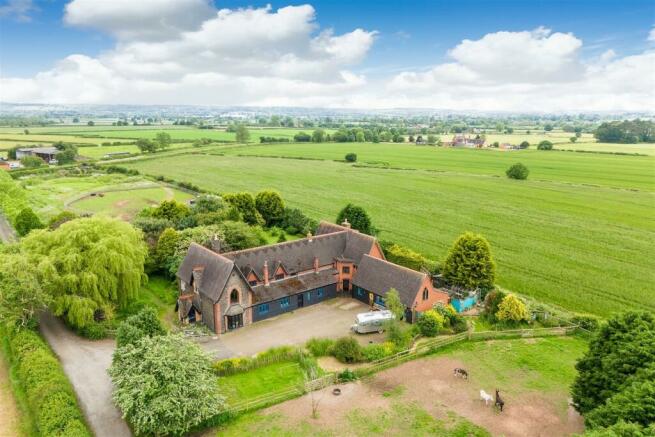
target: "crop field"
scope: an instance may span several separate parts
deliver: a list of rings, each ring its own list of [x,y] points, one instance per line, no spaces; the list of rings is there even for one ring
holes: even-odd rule
[[[548,133],[542,132],[536,132],[528,134],[524,132],[520,133],[506,134],[502,134],[488,133],[484,134],[487,144],[495,142],[503,143],[518,144],[524,141],[528,141],[533,148],[540,142],[546,140],[550,141],[555,144],[560,143],[570,143],[569,138],[575,135],[574,134],[560,131],[558,132],[553,131]],[[595,141],[593,135],[589,134],[583,134],[581,138],[577,141]],[[441,141],[450,141],[455,134],[446,134],[440,135]],[[464,134],[470,137],[474,137],[476,134]]]
[[[629,153],[649,155],[655,155],[655,144],[644,143],[634,144],[603,143],[582,141],[583,142],[555,144],[553,148],[568,150],[578,150],[598,152],[617,153]]]
[[[249,155],[334,160],[343,160],[346,153],[353,152],[357,154],[357,164],[406,169],[419,169],[446,172],[456,172],[505,177],[504,171],[515,162],[523,162],[531,170],[530,179],[558,182],[597,185],[633,189],[647,189],[652,191],[655,187],[655,158],[638,156],[619,156],[599,154],[587,154],[567,152],[530,150],[502,151],[490,149],[459,149],[384,143],[377,144],[367,143],[338,143],[316,144],[307,143],[303,144],[289,144],[259,145],[221,150],[220,153],[248,156]],[[302,166],[312,166],[308,161]]]
[[[356,166],[339,162],[238,156],[184,155],[130,162],[123,165],[151,175],[165,175],[179,181],[193,182],[203,188],[220,192],[251,191],[272,188],[279,190],[290,205],[301,209],[314,218],[332,220],[346,203],[352,202],[365,207],[381,231],[379,237],[406,245],[435,259],[442,259],[457,236],[467,230],[482,233],[490,240],[498,267],[498,282],[501,286],[578,311],[606,316],[615,311],[628,308],[655,308],[651,295],[655,274],[655,224],[652,220],[653,201],[652,175],[630,173],[639,165],[643,174],[652,164],[651,158],[554,152],[543,154],[529,151],[525,156],[534,156],[531,179],[524,181],[509,180],[502,174],[508,162],[515,162],[517,156],[500,164],[493,159],[507,159],[505,154],[487,151],[463,150],[435,152],[432,169],[390,169]],[[559,170],[566,162],[545,162],[544,168],[551,167],[552,180],[545,180],[538,172],[540,156],[546,159],[564,158],[577,160],[567,173]],[[368,146],[341,145],[342,151],[334,152],[331,144],[319,149],[330,156],[333,152],[341,159],[346,148],[365,157]],[[437,172],[437,164],[452,156],[461,158],[456,167]],[[399,155],[423,164],[427,157],[416,158],[413,153],[399,151]],[[636,190],[610,188],[604,184],[618,185],[620,181],[627,188],[632,185]],[[417,148],[423,153],[431,153],[429,148]],[[613,173],[613,179],[603,174],[603,170]],[[476,171],[467,171],[467,160]],[[610,159],[602,166],[596,159]],[[581,181],[578,173],[587,174]]]
[[[78,214],[102,214],[125,219],[130,219],[144,207],[160,203],[164,200],[173,199],[184,201],[191,198],[190,194],[135,177],[126,177],[122,175],[102,175],[85,177],[31,177],[20,183],[25,189],[27,201],[45,221],[63,210],[69,210]]]

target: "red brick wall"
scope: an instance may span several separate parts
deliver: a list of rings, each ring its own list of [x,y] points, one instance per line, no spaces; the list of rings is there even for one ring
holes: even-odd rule
[[[369,251],[369,255],[375,258],[385,260],[384,254],[383,253],[380,248],[378,242],[377,244],[377,240],[373,245],[370,252]]]
[[[431,280],[426,274],[426,276],[423,283],[417,293],[416,298],[414,303],[416,311],[421,312],[431,309],[436,304],[440,302],[447,306],[449,299],[449,295],[433,287]],[[423,291],[426,287],[429,291],[427,300],[423,300]]]

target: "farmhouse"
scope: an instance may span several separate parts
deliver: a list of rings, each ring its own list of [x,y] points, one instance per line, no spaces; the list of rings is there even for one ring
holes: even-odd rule
[[[453,137],[451,141],[446,143],[447,144],[453,147],[464,147],[479,148],[483,147],[485,143],[485,139],[481,138],[478,134],[476,137],[472,138],[466,135],[458,134]]]
[[[54,147],[43,147],[41,148],[21,148],[16,150],[16,159],[20,160],[21,159],[28,156],[33,156],[38,157],[42,159],[47,162],[49,162],[52,160],[56,160],[56,155],[61,151]]]
[[[406,308],[406,319],[411,322],[416,318],[416,313],[430,309],[436,303],[448,304],[448,294],[434,288],[429,275],[399,266],[387,261],[376,239],[352,229],[347,221],[340,225],[321,222],[316,234],[299,240],[221,254],[192,243],[177,273],[179,284],[178,314],[181,321],[204,323],[213,332],[222,333],[302,307],[311,305],[339,296],[353,297],[367,303],[372,307],[384,307],[385,294],[392,288],[398,290],[402,302]]]

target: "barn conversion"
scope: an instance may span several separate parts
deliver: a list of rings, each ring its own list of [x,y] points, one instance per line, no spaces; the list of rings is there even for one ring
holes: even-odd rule
[[[385,294],[392,288],[398,290],[402,302],[406,308],[406,320],[413,321],[417,313],[430,309],[435,303],[448,303],[448,294],[434,288],[428,274],[414,271],[387,261],[376,239],[352,229],[346,220],[341,226],[321,221],[315,236],[309,235],[303,239],[233,252],[219,253],[194,243],[190,247],[177,273],[179,284],[178,313],[181,321],[202,323],[215,333],[223,333],[274,316],[338,296],[350,296],[363,301],[374,307],[384,307]]]

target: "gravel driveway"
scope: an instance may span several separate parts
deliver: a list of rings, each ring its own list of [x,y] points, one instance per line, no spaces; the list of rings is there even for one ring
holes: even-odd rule
[[[62,364],[64,370],[75,390],[81,407],[88,422],[96,437],[116,437],[131,436],[131,432],[127,424],[122,418],[120,411],[116,408],[111,399],[112,389],[111,381],[107,371],[111,363],[112,355],[115,348],[115,340],[90,341],[77,336],[64,326],[63,322],[48,313],[44,313],[40,318],[40,329]]]

